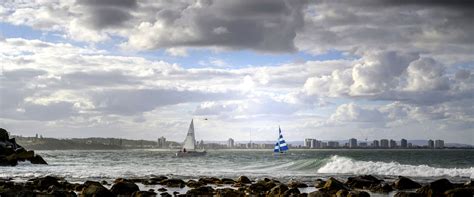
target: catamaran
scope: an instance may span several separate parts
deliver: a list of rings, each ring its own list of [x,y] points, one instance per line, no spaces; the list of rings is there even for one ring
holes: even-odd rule
[[[277,153],[284,153],[289,150],[289,149],[284,139],[283,140],[283,135],[281,134],[281,130],[279,126],[279,138],[278,138],[276,143],[275,145],[274,152]]]
[[[177,151],[176,156],[180,157],[193,156],[201,156],[206,155],[206,151],[197,151],[196,148],[196,142],[194,132],[194,127],[193,120],[192,120],[189,127],[187,135],[184,141],[182,149],[178,152]]]

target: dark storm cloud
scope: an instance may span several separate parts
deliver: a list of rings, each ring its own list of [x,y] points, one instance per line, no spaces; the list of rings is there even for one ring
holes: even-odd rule
[[[85,1],[78,1],[77,3],[84,6],[85,10],[82,14],[86,15],[85,16],[85,24],[91,26],[95,29],[102,29],[110,27],[119,27],[132,18],[131,12],[138,6],[136,0],[87,0]]]

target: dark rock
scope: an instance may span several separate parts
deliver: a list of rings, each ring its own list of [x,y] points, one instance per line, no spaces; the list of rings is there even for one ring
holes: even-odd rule
[[[350,191],[348,195],[346,196],[349,197],[370,197],[370,194],[364,191]]]
[[[474,181],[472,180],[470,180],[463,185],[466,187],[474,187]]]
[[[55,177],[49,176],[45,176],[47,177],[32,179],[28,180],[33,182],[32,183],[36,186],[36,189],[41,190],[47,190],[49,187],[54,186],[59,188],[60,186],[61,188],[61,184],[57,181],[60,179]]]
[[[267,196],[277,196],[284,195],[282,194],[288,190],[288,186],[287,186],[283,184],[280,184],[276,186],[271,189],[270,190],[267,194]]]
[[[99,197],[97,196],[106,197],[115,197],[115,195],[106,188],[99,183],[100,182],[91,181],[87,181],[83,184],[84,186],[81,192],[81,195],[85,197]]]
[[[166,179],[168,179],[168,177],[164,176],[158,176],[150,178],[147,182],[149,185],[155,185]]]
[[[33,164],[47,164],[42,157],[40,161],[40,159],[35,159],[38,155],[35,156],[33,151],[28,151],[23,148],[23,147],[16,143],[16,142],[15,138],[9,139],[8,133],[5,129],[1,128],[0,129],[0,166],[14,166],[18,164],[18,161],[23,161],[28,160]]]
[[[100,182],[102,183],[100,184],[105,185],[109,185],[107,181],[104,180]]]
[[[23,151],[17,151],[17,154],[16,155],[18,160],[24,161],[28,159],[28,160],[34,157],[34,151],[27,151],[23,149],[21,150]]]
[[[315,189],[316,188],[320,188],[324,187],[324,186],[326,183],[327,182],[321,179],[316,179],[315,183],[314,184]]]
[[[447,197],[463,197],[474,196],[474,189],[466,188],[456,188],[454,189],[448,190],[443,194]]]
[[[393,187],[396,189],[401,190],[413,189],[420,188],[421,186],[420,184],[406,177],[400,176],[399,176],[397,180],[393,183]]]
[[[382,182],[382,181],[371,175],[364,175],[360,176],[354,177],[349,177],[346,183],[346,185],[347,185],[352,188],[365,189],[369,188]]]
[[[214,189],[212,187],[208,186],[203,186],[201,187],[189,190],[186,193],[186,195],[197,196],[213,196],[214,194]]]
[[[236,182],[243,184],[250,184],[251,182],[251,181],[248,177],[244,176],[240,176],[237,180]]]
[[[422,187],[417,190],[416,192],[421,194],[424,196],[429,196],[427,197],[433,196],[431,197],[438,196],[442,196],[445,191],[449,190],[454,188],[453,184],[448,180],[446,179],[441,179],[434,181],[429,184]]]
[[[225,188],[221,189],[217,189],[216,194],[217,197],[244,197],[245,195],[245,193],[241,191],[232,189],[233,188]]]
[[[337,196],[335,197],[347,197],[347,196],[349,193],[350,192],[344,189],[340,189],[342,190],[337,191],[335,195]]]
[[[160,188],[156,191],[163,192],[168,191],[166,190],[168,189],[161,187],[163,188]]]
[[[201,178],[197,181],[199,182],[206,183],[203,185],[208,184],[222,184],[222,182],[219,178],[211,177],[203,177],[205,178]]]
[[[116,195],[130,195],[137,191],[139,191],[139,188],[135,183],[131,182],[130,182],[123,181],[115,183],[111,188],[110,191]]]
[[[77,197],[76,193],[71,191],[57,190],[49,192],[46,194],[56,197]],[[42,194],[43,195],[38,195],[37,193],[36,197],[46,197],[46,195]]]
[[[293,188],[304,188],[308,187],[308,185],[304,183],[297,181],[292,181],[294,180],[290,181],[288,184],[288,187]]]
[[[380,183],[380,184],[373,186],[370,188],[370,191],[376,193],[388,193],[392,191],[393,191],[392,185],[391,187],[389,184],[385,183]]]
[[[148,191],[136,191],[132,193],[131,196],[134,197],[156,197],[157,195],[157,193]],[[167,194],[170,196],[172,195]]]
[[[398,192],[393,196],[396,197],[424,197],[421,194],[412,192]]]
[[[222,183],[225,184],[233,184],[236,182],[232,179],[226,178],[221,179]]]
[[[330,193],[335,193],[340,190],[342,189],[347,190],[351,190],[350,188],[341,182],[336,179],[332,177],[330,177],[326,182],[322,189],[322,190],[327,191]]]
[[[185,186],[185,182],[183,180],[179,179],[165,179],[160,182],[161,185],[166,185],[168,187],[177,187],[181,188]]]
[[[308,197],[331,197],[331,195],[323,191],[312,191],[314,192],[310,192],[308,195]]]
[[[289,189],[283,193],[283,196],[295,196],[301,193],[300,192],[297,188],[291,188]]]
[[[194,180],[188,180],[190,181],[186,182],[186,186],[190,187],[191,188],[196,188],[206,185],[205,183],[196,181]]]
[[[166,192],[162,193],[161,192],[160,196],[165,197],[172,197],[172,195]]]
[[[47,165],[48,163],[39,155],[35,155],[35,156],[29,159],[30,163],[35,164],[40,164]]]
[[[259,182],[252,184],[247,188],[247,192],[251,193],[249,194],[259,195],[263,195],[268,191],[277,185],[272,181],[267,182],[263,181],[259,181]]]

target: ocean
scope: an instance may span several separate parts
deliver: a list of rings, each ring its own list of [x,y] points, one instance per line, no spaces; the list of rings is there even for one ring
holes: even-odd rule
[[[12,178],[16,180],[22,180],[49,175],[63,177],[72,182],[82,182],[86,180],[112,180],[119,177],[130,178],[144,178],[156,175],[164,175],[172,177],[187,179],[208,176],[234,178],[243,175],[253,178],[261,178],[266,177],[277,178],[283,181],[293,179],[311,183],[317,178],[326,178],[331,176],[343,179],[352,176],[366,174],[376,175],[385,179],[394,179],[399,175],[411,177],[417,181],[426,182],[443,177],[445,177],[454,182],[464,182],[470,179],[474,179],[474,150],[341,150],[291,150],[288,154],[275,156],[271,150],[209,150],[207,156],[201,157],[178,158],[174,156],[175,151],[169,150],[141,149],[133,150],[75,150],[35,151],[42,156],[50,165],[34,165],[27,163],[21,163],[15,167],[0,167],[0,178]]]

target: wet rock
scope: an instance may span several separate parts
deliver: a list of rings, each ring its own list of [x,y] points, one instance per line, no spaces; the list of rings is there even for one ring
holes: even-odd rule
[[[448,190],[443,194],[447,197],[463,197],[474,196],[474,189],[468,188],[456,188],[454,189]]]
[[[232,179],[226,178],[221,179],[222,183],[225,184],[233,184],[236,182]]]
[[[222,182],[219,178],[211,177],[203,177],[205,178],[201,178],[197,181],[200,182],[204,183],[204,185],[209,184],[222,184]]]
[[[312,191],[314,192],[310,192],[308,195],[308,197],[331,197],[331,195],[323,191]]]
[[[370,188],[370,191],[376,193],[388,193],[392,191],[393,191],[392,185],[391,187],[389,184],[385,183],[380,183],[380,184],[373,186]]]
[[[156,191],[163,192],[168,191],[166,190],[168,189],[161,187],[163,188],[160,188]]]
[[[107,181],[103,180],[100,182],[102,185],[109,185],[109,183]]]
[[[248,177],[244,176],[240,176],[237,180],[236,182],[243,184],[250,184],[251,182],[251,181]]]
[[[130,195],[137,191],[139,191],[139,186],[132,182],[122,181],[116,183],[111,187],[110,191],[116,195]]]
[[[241,191],[235,190],[231,188],[225,188],[221,189],[217,189],[216,194],[217,197],[244,197],[245,195],[245,193]]]
[[[201,187],[189,190],[186,193],[186,195],[197,196],[213,196],[214,194],[214,189],[212,187],[208,186],[203,186]]]
[[[29,159],[30,163],[35,164],[40,164],[47,165],[48,163],[39,155],[35,155],[35,156]]]
[[[150,178],[147,182],[149,185],[154,185],[158,184],[162,181],[168,179],[168,177],[164,176],[158,176]]]
[[[267,195],[272,196],[277,196],[284,195],[282,194],[288,190],[288,186],[287,186],[283,184],[280,184],[276,186],[271,189],[270,190],[267,194]]]
[[[288,187],[293,188],[307,188],[308,186],[308,185],[302,182],[292,180],[292,182],[291,180],[288,184]]]
[[[446,191],[454,188],[453,184],[448,180],[446,179],[440,179],[435,181],[434,181],[429,184],[422,187],[417,190],[416,192],[421,194],[424,196],[429,196],[427,197],[436,196],[440,196]]]
[[[159,195],[162,197],[172,197],[172,195],[166,192],[162,193]]]
[[[335,193],[340,190],[342,189],[347,190],[351,190],[350,188],[341,182],[336,179],[332,177],[330,177],[326,182],[322,189],[320,190],[325,191],[326,191],[330,193]]]
[[[283,196],[296,196],[300,194],[300,191],[296,188],[291,188],[289,189],[283,193]]]
[[[406,177],[400,176],[399,176],[397,180],[393,183],[393,188],[400,190],[415,189],[420,188],[421,186],[420,184]]]
[[[115,197],[115,195],[106,188],[99,183],[100,182],[91,181],[87,181],[83,184],[84,186],[81,192],[81,195],[85,197],[94,197],[98,196],[105,197]]]
[[[474,187],[474,180],[470,180],[463,185],[466,187]]]
[[[190,187],[191,188],[196,188],[206,185],[205,183],[196,181],[194,180],[188,180],[190,181],[186,182],[186,186]]]
[[[412,192],[398,192],[393,196],[396,197],[424,197],[421,194]]]
[[[16,143],[16,141],[14,138],[10,139],[8,133],[5,129],[1,128],[0,129],[0,166],[14,166],[18,164],[18,161],[23,161],[28,160],[33,164],[47,164],[39,155],[35,155],[33,151],[28,151],[23,148],[23,147]]]
[[[349,197],[370,197],[370,194],[364,191],[350,191],[348,195],[346,196]]]
[[[179,179],[165,179],[160,182],[161,185],[166,185],[168,187],[177,187],[181,188],[185,186],[185,182],[183,180]]]
[[[157,193],[148,191],[137,191],[133,192],[131,196],[134,197],[156,197],[157,195]],[[170,196],[172,195],[167,194]]]
[[[57,197],[77,197],[76,193],[71,191],[58,190],[56,191],[52,191],[47,193],[47,195],[45,194],[37,194],[36,197],[44,197],[49,196],[54,197],[52,196]]]
[[[315,183],[314,184],[315,189],[316,188],[320,188],[324,187],[324,186],[326,183],[327,182],[321,179],[316,179]]]
[[[247,188],[247,192],[254,195],[265,195],[265,193],[277,185],[275,183],[271,181],[267,182],[263,181],[259,181],[259,182],[252,184]]]
[[[49,187],[54,186],[59,188],[62,187],[60,183],[58,182],[59,178],[54,177],[50,176],[46,176],[46,177],[32,179],[28,180],[33,182],[31,183],[36,186],[36,189],[41,190],[47,190]]]
[[[371,175],[363,175],[361,176],[353,177],[349,177],[347,181],[346,180],[346,185],[347,185],[352,188],[365,189],[369,188],[373,186],[377,185],[382,182],[382,181]]]
[[[350,192],[344,189],[340,189],[342,190],[337,191],[335,195],[337,196],[335,197],[347,197],[347,196],[349,193]]]

